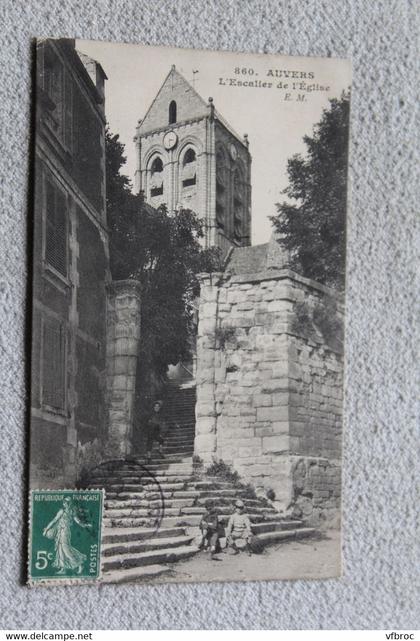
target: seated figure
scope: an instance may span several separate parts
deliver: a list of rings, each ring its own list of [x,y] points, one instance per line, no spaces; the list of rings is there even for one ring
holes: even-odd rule
[[[220,525],[218,516],[215,510],[207,508],[207,510],[203,515],[199,526],[202,534],[202,539],[200,547],[210,550],[212,559],[216,553],[220,551],[220,544],[219,540],[220,532]]]
[[[235,512],[230,516],[226,530],[227,547],[233,553],[237,554],[240,549],[246,549],[249,556],[252,554],[251,543],[252,538],[251,523],[248,514],[244,512],[245,506],[242,500],[237,500],[235,503]]]

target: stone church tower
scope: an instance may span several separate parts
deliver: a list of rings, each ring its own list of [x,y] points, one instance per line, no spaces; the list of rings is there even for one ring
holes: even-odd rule
[[[212,98],[206,103],[173,65],[169,73],[143,119],[138,122],[135,140],[137,149],[136,192],[143,190],[147,202],[155,207],[165,203],[171,212],[183,207],[191,209],[205,221],[205,247],[218,246],[225,252],[231,247],[249,245],[251,229],[251,186],[250,181],[251,163],[247,135],[242,140],[224,120],[215,109]]]

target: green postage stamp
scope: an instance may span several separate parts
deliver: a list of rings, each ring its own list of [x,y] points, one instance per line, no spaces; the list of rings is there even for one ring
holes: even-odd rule
[[[29,583],[44,581],[52,582],[58,580],[75,581],[98,580],[101,572],[101,545],[103,498],[103,490],[33,490],[30,495],[30,504],[29,558],[28,575]]]

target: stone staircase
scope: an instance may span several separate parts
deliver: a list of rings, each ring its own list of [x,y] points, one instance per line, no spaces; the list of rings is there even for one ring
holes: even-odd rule
[[[173,563],[187,558],[198,552],[199,530],[198,526],[206,507],[211,505],[216,508],[221,521],[226,523],[233,509],[235,499],[241,498],[251,519],[253,532],[264,545],[287,539],[304,537],[313,533],[314,529],[304,527],[300,521],[283,518],[264,498],[257,498],[250,489],[219,477],[199,476],[193,471],[194,416],[195,388],[170,389],[165,411],[172,421],[165,443],[165,458],[154,456],[150,464],[140,457],[125,460],[107,461],[93,470],[87,487],[102,487],[106,490],[102,554],[103,580],[111,582],[139,581],[153,578],[169,571]]]

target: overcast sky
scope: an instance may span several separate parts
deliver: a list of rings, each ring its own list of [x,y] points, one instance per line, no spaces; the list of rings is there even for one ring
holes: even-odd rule
[[[306,151],[301,137],[312,132],[313,125],[319,121],[324,108],[328,106],[328,98],[337,97],[350,86],[350,65],[348,61],[330,58],[310,58],[208,51],[110,43],[94,41],[76,41],[77,49],[99,61],[108,77],[106,84],[106,115],[112,132],[120,134],[120,139],[125,145],[127,160],[124,171],[133,180],[136,163],[133,139],[137,121],[143,117],[173,64],[192,85],[194,69],[199,71],[195,75],[195,89],[207,101],[209,95],[213,97],[215,107],[239,135],[248,134],[252,159],[252,244],[266,242],[271,234],[271,224],[267,217],[276,212],[275,203],[282,199],[281,190],[287,186],[287,159],[293,154]],[[229,78],[244,82],[272,82],[272,88],[230,86]],[[303,79],[284,78],[284,71],[310,73],[315,77]],[[327,91],[306,91],[297,85],[301,82],[328,87]],[[303,92],[306,99],[302,102],[296,99]],[[287,88],[277,88],[279,82],[288,84]],[[277,70],[277,76],[269,75],[269,70]],[[235,67],[248,73],[235,73]],[[222,77],[225,84],[219,83]],[[287,93],[290,99],[284,100]]]

